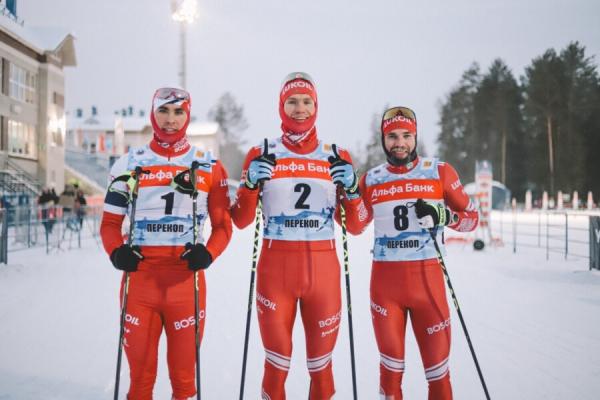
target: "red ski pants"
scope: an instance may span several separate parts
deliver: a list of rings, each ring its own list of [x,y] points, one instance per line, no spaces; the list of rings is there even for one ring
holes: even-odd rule
[[[164,328],[167,338],[167,361],[174,399],[187,398],[195,395],[195,365],[194,274],[188,270],[142,270],[130,273],[129,292],[128,296],[124,340],[124,348],[130,368],[130,386],[127,398],[131,400],[144,400],[151,399],[157,372],[158,350],[159,338]],[[198,274],[199,298],[199,330],[202,337],[205,319],[205,302],[206,290],[204,273],[200,270]]]
[[[286,396],[284,386],[290,366],[292,350],[292,332],[298,304],[305,332],[308,371],[311,378],[309,399],[314,400],[330,399],[335,392],[332,368],[332,353],[337,338],[341,315],[340,268],[333,241],[305,242],[296,242],[266,241],[263,245],[257,271],[257,312],[261,335],[266,354],[262,387],[262,398],[270,400],[284,400]],[[294,393],[294,398],[304,397],[300,394]]]
[[[452,400],[452,393],[448,365],[450,346],[450,318],[445,289],[445,284],[441,268],[434,259],[417,262],[373,262],[370,293],[372,319],[377,343],[380,354],[380,394],[387,400],[402,400],[401,382],[405,366],[404,358],[405,352],[405,335],[407,319],[409,317],[419,348],[429,388],[428,400]]]

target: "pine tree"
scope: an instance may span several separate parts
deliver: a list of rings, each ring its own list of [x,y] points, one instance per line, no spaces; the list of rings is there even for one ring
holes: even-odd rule
[[[584,47],[575,42],[570,44],[558,54],[554,49],[548,49],[542,56],[535,58],[527,69],[523,82],[525,97],[524,112],[528,130],[531,134],[534,145],[533,154],[546,154],[545,163],[536,162],[537,180],[542,189],[547,189],[553,194],[559,189],[569,192],[576,190],[584,192],[590,188],[589,184],[594,182],[588,179],[590,162],[594,164],[595,157],[588,156],[593,149],[587,140],[598,135],[598,71],[591,58],[586,57]]]
[[[439,125],[441,129],[437,141],[439,145],[438,150],[440,158],[452,164],[458,170],[460,177],[474,177],[475,163],[479,156],[478,152],[481,147],[475,127],[474,110],[474,96],[481,81],[480,68],[478,64],[474,63],[463,74],[458,86],[450,92],[441,108]]]
[[[597,69],[590,57],[586,57],[584,47],[574,42],[561,51],[560,58],[563,64],[563,96],[564,106],[560,108],[560,125],[557,131],[557,182],[560,188],[570,192],[577,190],[581,193],[590,189],[586,184],[586,176],[595,170],[589,168],[585,154],[590,152],[586,138],[592,135],[598,135],[599,131],[594,128],[598,126],[593,122],[598,120],[598,99],[596,92],[599,82]]]
[[[532,139],[532,153],[537,155],[546,154],[545,160],[547,168],[542,167],[541,163],[535,162],[536,180],[542,190],[549,190],[551,194],[555,193],[555,163],[556,131],[560,102],[560,78],[562,74],[562,64],[554,49],[549,49],[542,56],[535,58],[530,66],[526,68],[525,75],[523,82],[525,97],[525,109],[528,131]]]
[[[491,162],[494,168],[494,179],[503,183],[515,194],[520,197],[525,194],[527,177],[525,165],[526,145],[523,140],[523,123],[521,110],[522,102],[521,88],[508,67],[502,60],[496,59],[481,80],[474,95],[473,102],[474,123],[477,134],[477,146],[475,154],[479,160],[487,160]]]
[[[507,65],[499,59],[494,61],[486,73],[480,74],[478,65],[474,64],[463,74],[457,87],[452,90],[441,105],[438,140],[440,157],[454,165],[463,179],[473,177],[475,161],[487,158],[495,167],[494,178],[504,183],[517,197],[522,198],[524,190],[531,189],[538,198],[543,190],[548,190],[553,197],[558,189],[567,192],[577,190],[581,193],[593,190],[597,198],[600,193],[600,180],[598,176],[600,161],[596,149],[600,148],[600,79],[596,65],[591,57],[586,56],[584,47],[574,41],[559,53],[550,48],[540,56],[533,59],[518,84]]]

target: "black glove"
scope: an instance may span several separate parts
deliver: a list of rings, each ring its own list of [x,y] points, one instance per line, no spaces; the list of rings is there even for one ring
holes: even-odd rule
[[[445,226],[452,222],[451,219],[452,213],[442,204],[432,204],[427,202],[422,199],[418,199],[415,205],[415,210],[420,228],[429,229],[439,226]]]
[[[144,256],[142,255],[140,247],[136,245],[132,246],[124,244],[112,251],[110,259],[115,268],[127,272],[133,272],[137,271],[137,268],[140,261],[144,259]]]
[[[201,269],[205,269],[209,267],[213,260],[211,255],[203,244],[199,243],[194,245],[188,242],[185,246],[185,251],[181,255],[181,259],[188,260],[188,268],[193,271],[196,271]]]

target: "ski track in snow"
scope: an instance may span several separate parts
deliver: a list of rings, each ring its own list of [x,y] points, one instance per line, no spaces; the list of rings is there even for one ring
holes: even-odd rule
[[[600,273],[588,271],[587,260],[564,260],[562,255],[554,254],[546,262],[544,249],[519,248],[515,255],[510,244],[503,248],[487,248],[482,252],[475,252],[468,246],[448,245],[447,267],[492,399],[564,399],[593,400],[600,391]],[[111,267],[108,258],[93,240],[83,241],[83,248],[46,255],[43,248],[9,253],[9,265],[0,265],[0,399],[34,400],[103,399],[112,398],[119,325],[118,288],[121,275]],[[207,323],[201,351],[203,399],[233,399],[238,398],[252,248],[251,228],[235,232],[230,246],[207,272],[208,296]],[[363,235],[349,239],[355,346],[359,399],[378,399],[378,353],[371,324],[369,290],[372,231],[370,227]],[[451,374],[456,399],[484,399],[484,394],[454,306],[450,303],[452,322]],[[345,294],[343,298],[343,319],[333,360],[338,400],[353,398]],[[296,318],[292,366],[286,386],[289,400],[306,399],[309,385],[301,320]],[[414,336],[409,323],[407,329],[406,362],[407,368],[403,383],[405,399],[426,399],[426,383]],[[253,308],[245,392],[248,399],[259,397],[264,353]],[[160,344],[159,371],[154,393],[156,399],[169,399],[171,394],[165,358],[164,334]],[[129,385],[127,362],[124,356],[120,392],[123,399]],[[341,257],[341,240],[338,240],[338,251]]]

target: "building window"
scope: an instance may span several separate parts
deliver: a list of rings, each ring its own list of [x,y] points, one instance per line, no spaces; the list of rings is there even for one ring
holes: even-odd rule
[[[53,104],[60,106],[58,107],[64,108],[64,95],[61,94],[56,92],[53,92]]]
[[[15,99],[31,104],[35,104],[37,77],[37,75],[10,62],[9,73],[9,96]]]
[[[31,158],[37,158],[36,143],[36,137],[35,126],[8,119],[8,152],[11,154]]]

